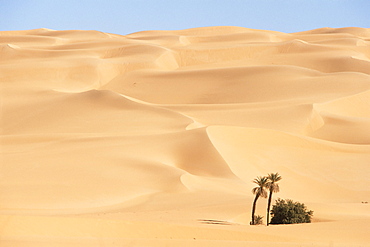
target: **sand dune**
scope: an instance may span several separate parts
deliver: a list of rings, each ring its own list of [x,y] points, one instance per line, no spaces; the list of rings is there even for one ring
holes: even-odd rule
[[[132,135],[164,133],[183,130],[194,121],[179,113],[155,106],[140,104],[132,101],[114,92],[106,91],[91,90],[86,92],[78,93],[61,93],[50,91],[35,92],[30,94],[23,94],[23,99],[17,101],[7,107],[3,111],[2,118],[4,122],[3,127],[3,133],[8,135],[29,134],[58,133],[114,133]],[[15,112],[19,113],[16,115],[11,113]],[[22,116],[20,119],[18,114]],[[147,119],[151,119],[150,123]]]
[[[159,104],[217,104],[240,103],[250,103],[284,101],[300,101],[306,103],[320,102],[370,90],[370,81],[369,77],[358,73],[325,74],[290,66],[251,66],[238,68],[173,71],[140,71],[117,77],[102,88],[112,90],[148,102]],[[348,85],[348,80],[356,78],[352,85]],[[332,92],[332,87],[336,87],[336,92]],[[150,93],[156,89],[156,94]],[[186,90],[192,87],[192,91]]]
[[[0,96],[1,122],[0,134],[0,246],[265,246],[369,246],[370,203],[370,49],[370,30],[362,28],[324,28],[295,33],[285,33],[236,27],[207,27],[173,31],[144,31],[123,36],[94,31],[60,31],[45,29],[0,32]],[[273,196],[304,202],[314,213],[313,224],[277,226],[250,226],[253,179],[271,172],[279,172],[283,178],[280,183],[281,192]],[[260,199],[257,206],[257,214],[265,215],[266,200]]]

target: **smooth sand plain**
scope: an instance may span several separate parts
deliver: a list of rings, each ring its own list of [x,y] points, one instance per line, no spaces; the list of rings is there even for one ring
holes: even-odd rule
[[[326,28],[290,34],[237,27],[207,27],[176,31],[144,31],[123,36],[93,31],[58,31],[46,29],[0,32],[0,96],[1,118],[0,157],[0,246],[6,246],[289,246],[370,246],[370,202],[370,179],[370,28]],[[250,226],[253,178],[278,171],[283,178],[280,183],[280,191],[273,198],[288,198],[305,203],[314,213],[313,224],[269,226]],[[256,214],[266,215],[266,200],[259,199]]]

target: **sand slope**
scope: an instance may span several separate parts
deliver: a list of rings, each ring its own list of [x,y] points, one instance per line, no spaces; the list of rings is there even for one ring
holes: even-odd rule
[[[318,246],[369,246],[370,200],[370,30],[362,28],[325,28],[290,34],[237,27],[207,27],[175,31],[146,31],[123,36],[93,31],[58,31],[46,29],[0,32],[0,246]],[[250,226],[253,178],[278,171],[284,179],[280,182],[281,192],[273,197],[289,198],[303,202],[315,212],[313,224],[282,226]],[[258,201],[257,213],[265,216],[266,200]]]

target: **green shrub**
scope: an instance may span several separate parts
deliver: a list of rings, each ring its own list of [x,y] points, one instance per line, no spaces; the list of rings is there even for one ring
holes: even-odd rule
[[[272,217],[270,224],[290,224],[305,223],[309,223],[311,222],[311,218],[313,215],[313,211],[307,211],[307,210],[306,206],[302,203],[297,202],[293,202],[292,200],[287,199],[286,201],[282,199],[279,198],[276,202],[271,211],[271,215]]]

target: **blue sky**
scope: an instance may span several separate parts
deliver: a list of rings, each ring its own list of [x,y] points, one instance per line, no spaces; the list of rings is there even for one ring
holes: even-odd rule
[[[176,30],[196,27],[215,26],[238,26],[256,29],[272,30],[286,32],[298,32],[323,27],[363,27],[370,28],[370,0],[120,0],[0,0],[0,9],[1,13],[0,26],[0,31],[13,30],[21,30],[41,28],[48,28],[58,30],[96,30],[119,34],[127,34],[139,31],[150,30]]]

